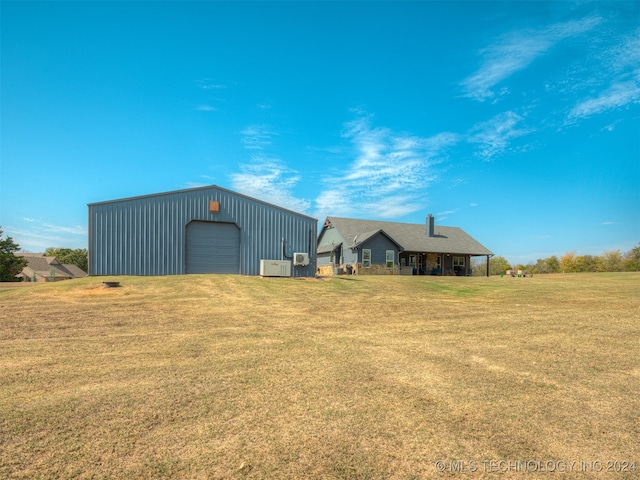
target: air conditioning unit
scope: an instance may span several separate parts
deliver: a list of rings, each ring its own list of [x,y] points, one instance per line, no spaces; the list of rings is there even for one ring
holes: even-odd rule
[[[260,260],[260,275],[266,277],[291,277],[291,261],[273,260],[264,260]]]
[[[310,262],[308,253],[294,253],[293,257],[294,259],[294,266],[308,266]]]

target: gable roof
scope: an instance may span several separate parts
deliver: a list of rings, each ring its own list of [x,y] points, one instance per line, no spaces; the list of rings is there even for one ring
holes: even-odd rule
[[[382,230],[388,236],[401,246],[404,251],[431,253],[443,253],[477,255],[493,255],[493,253],[460,228],[456,227],[435,226],[433,238],[426,235],[426,226],[422,224],[417,224],[370,220],[365,220],[336,217],[328,217],[325,225],[329,224],[338,230],[349,248],[356,248],[365,239]]]
[[[377,229],[379,230],[364,232],[354,237],[353,242],[350,246],[350,248],[356,248],[362,245],[372,238],[378,235],[382,235],[386,237],[393,243],[397,246],[399,250],[404,250],[403,246],[398,243],[392,236],[388,234],[382,229]]]
[[[89,203],[87,207],[92,207],[102,205],[113,204],[123,202],[127,202],[158,197],[178,195],[190,192],[205,191],[219,191],[237,197],[243,198],[252,202],[264,205],[270,208],[279,210],[315,221],[317,221],[317,219],[301,213],[240,193],[215,185],[207,185],[209,186],[204,186],[165,192],[149,194],[104,201]]]
[[[62,264],[62,267],[68,272],[77,278],[80,277],[84,277],[88,276],[86,272],[76,265],[72,264]]]
[[[28,264],[24,268],[20,276],[27,277],[31,277],[35,275],[48,278],[53,274],[55,278],[69,278],[86,277],[87,273],[75,265],[71,264],[61,264],[54,256],[45,256],[42,254],[23,254],[19,253],[15,256],[22,256],[28,260]]]

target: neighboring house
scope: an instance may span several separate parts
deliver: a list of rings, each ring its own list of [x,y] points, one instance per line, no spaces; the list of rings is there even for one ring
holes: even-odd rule
[[[16,256],[22,256],[29,262],[17,276],[22,278],[23,281],[30,282],[45,282],[65,280],[77,278],[86,277],[87,273],[75,265],[71,264],[62,264],[54,257],[50,256],[46,256],[42,253],[16,253]]]
[[[430,213],[424,225],[383,221],[363,220],[334,217],[327,217],[318,239],[317,255],[318,271],[321,275],[340,273],[374,274],[433,275],[471,275],[471,257],[484,256],[487,261],[487,276],[489,260],[493,253],[461,229],[456,227],[435,226],[433,217]]]

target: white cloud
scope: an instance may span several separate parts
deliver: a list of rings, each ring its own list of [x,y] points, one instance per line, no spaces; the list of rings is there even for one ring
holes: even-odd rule
[[[203,105],[198,105],[196,108],[197,111],[217,111],[217,108],[207,104],[201,104]]]
[[[636,70],[640,65],[640,27],[630,34],[622,38],[607,51],[605,59],[610,59],[610,69],[617,73],[624,72],[630,70]]]
[[[331,215],[339,217],[348,217],[353,215],[356,207],[353,203],[347,188],[337,182],[329,188],[323,189],[315,200],[316,206],[316,211],[315,216],[322,219],[327,216]]]
[[[231,174],[231,182],[234,189],[239,192],[282,207],[301,213],[306,212],[310,206],[310,201],[298,198],[293,193],[295,186],[300,182],[301,178],[296,172],[286,167],[280,160],[259,155],[252,158],[252,164],[242,165],[240,173]]]
[[[204,187],[210,185],[210,183],[196,182],[185,182],[181,184],[180,183],[179,188],[184,189],[188,189]]]
[[[597,97],[585,100],[577,104],[569,113],[569,120],[587,117],[636,103],[640,103],[640,81],[636,78],[626,81],[614,83],[600,93]]]
[[[552,84],[565,97],[571,95],[576,99],[568,109],[565,118],[565,125],[574,123],[579,120],[629,106],[640,102],[640,28],[635,28],[630,31],[614,17],[607,17],[598,30],[593,32],[589,41],[580,46],[582,53],[569,61],[569,67],[563,72],[563,76]],[[611,131],[615,126],[615,122],[607,128]]]
[[[426,199],[427,188],[437,177],[431,166],[441,161],[444,150],[458,141],[458,134],[442,133],[430,138],[425,138],[394,132],[390,129],[371,125],[372,116],[357,112],[360,116],[346,124],[342,136],[350,143],[353,156],[351,162],[346,164],[343,170],[334,172],[325,178],[323,191],[316,200],[317,217],[329,214],[340,216],[352,216],[372,218],[394,218],[403,216],[422,208]]]
[[[10,226],[8,225],[5,230],[5,234],[12,237],[15,242],[19,245],[21,251],[33,252],[36,251],[44,251],[45,249],[56,245],[61,246],[63,240],[61,237],[49,234],[43,233],[36,228],[32,229],[26,229]]]
[[[589,91],[589,98],[583,98],[572,107],[567,116],[568,123],[572,123],[578,120],[635,104],[640,103],[640,27],[633,31],[620,36],[614,33],[602,40],[607,42],[593,56],[591,60],[592,64],[588,81],[578,85]],[[610,131],[616,125],[611,124]]]
[[[75,235],[87,235],[87,228],[78,225],[69,227],[70,226],[64,226],[54,225],[47,223],[43,223],[42,226],[43,230],[48,232],[63,233]]]
[[[454,210],[449,210],[441,212],[436,213],[435,218],[436,216],[436,221],[441,221],[458,212],[460,210],[458,209],[452,209]]]
[[[86,248],[86,243],[87,231],[86,227],[78,225],[72,226],[55,225],[44,221],[42,219],[23,218],[20,219],[28,224],[21,227],[6,226],[6,234],[12,236],[19,245],[22,251],[42,251],[49,247],[78,248]]]
[[[600,130],[604,131],[611,132],[615,130],[617,126],[620,122],[620,120],[617,120],[605,126]]]
[[[200,80],[196,81],[197,86],[205,90],[217,90],[226,88],[226,85],[218,83],[215,83],[212,79],[207,78]]]
[[[523,117],[511,111],[500,114],[485,122],[478,124],[472,128],[468,136],[468,142],[479,144],[478,156],[484,160],[488,161],[501,154],[509,147],[510,141],[516,138],[532,132],[534,130],[527,128],[518,128],[518,124],[522,123]]]
[[[277,135],[277,133],[266,125],[253,125],[244,129],[241,133],[243,137],[242,142],[247,149],[252,150],[263,150],[272,144],[272,137]]]
[[[587,17],[587,18],[555,24],[541,29],[529,29],[511,33],[503,36],[495,43],[479,51],[481,62],[480,68],[472,75],[460,83],[465,96],[480,101],[496,97],[495,87],[510,76],[526,68],[538,58],[545,54],[555,45],[564,39],[582,34],[592,29],[602,20],[598,17]],[[508,88],[502,87],[500,94],[508,93]]]
[[[275,156],[270,156],[267,152],[273,145],[273,138],[279,135],[277,131],[267,125],[262,124],[250,125],[242,131],[242,142],[245,148],[252,152],[250,162],[240,166],[240,172],[231,175],[230,180],[233,188],[239,192],[253,197],[297,212],[304,213],[309,209],[311,204],[309,200],[296,197],[294,191],[301,180],[300,175],[294,170],[286,166],[284,162]]]

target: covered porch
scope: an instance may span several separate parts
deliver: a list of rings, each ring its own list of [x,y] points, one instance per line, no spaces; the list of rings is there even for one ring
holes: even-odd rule
[[[399,254],[399,273],[402,275],[426,275],[449,276],[471,276],[472,272],[471,258],[473,255],[467,254],[445,253],[433,253],[404,251]],[[486,255],[486,275],[489,276],[489,260],[490,256]]]

